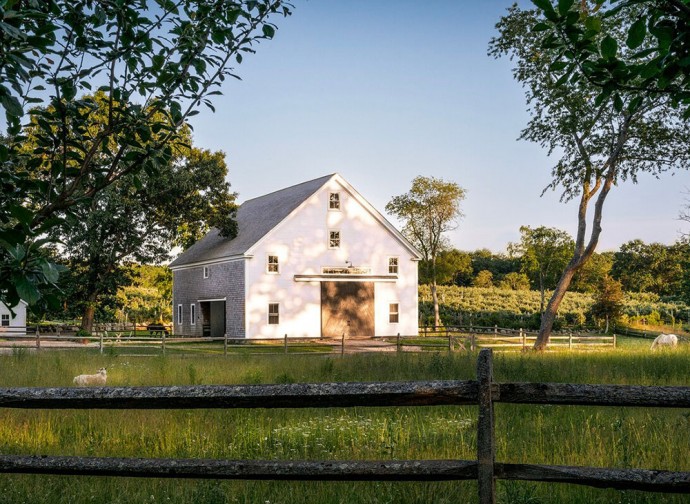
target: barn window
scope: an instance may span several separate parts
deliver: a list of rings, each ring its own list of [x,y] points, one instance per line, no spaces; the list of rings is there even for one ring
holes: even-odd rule
[[[196,323],[196,317],[195,308],[195,304],[191,304],[190,307],[190,323],[191,325],[195,325]]]
[[[10,325],[10,315],[8,314],[2,314],[1,325],[1,326],[6,327]]]
[[[268,324],[279,324],[279,303],[269,303],[268,308]]]
[[[177,321],[178,325],[181,325],[183,321],[183,306],[182,304],[178,304],[177,315]]]
[[[390,304],[389,305],[389,323],[398,323],[399,321],[399,304],[397,303],[392,303]]]
[[[388,268],[389,274],[398,274],[398,258],[396,257],[390,257],[388,261]]]
[[[205,279],[209,278],[209,268],[208,266],[204,266],[203,269],[203,278]]]
[[[329,210],[340,210],[340,196],[338,192],[333,192],[329,194]]]
[[[278,256],[274,255],[269,255],[267,259],[267,272],[272,273],[279,273],[279,260]]]
[[[331,230],[329,233],[329,248],[340,248],[340,242],[341,244],[340,235],[340,231]]]

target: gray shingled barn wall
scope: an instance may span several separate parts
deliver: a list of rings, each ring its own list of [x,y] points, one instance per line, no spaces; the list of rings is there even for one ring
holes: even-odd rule
[[[203,278],[203,270],[201,266],[182,269],[173,271],[173,303],[174,333],[184,335],[202,336],[201,309],[198,303],[199,299],[213,299],[226,298],[226,330],[229,337],[245,338],[244,320],[245,316],[245,260],[239,260],[225,263],[209,265],[209,278]],[[190,306],[192,302],[196,304],[197,322],[194,326],[190,324]],[[179,325],[177,319],[177,304],[183,304],[183,324]]]

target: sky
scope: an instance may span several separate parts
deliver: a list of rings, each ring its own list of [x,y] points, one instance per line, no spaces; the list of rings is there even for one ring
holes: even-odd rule
[[[421,174],[455,182],[467,191],[458,228],[447,235],[453,247],[468,251],[484,248],[503,253],[508,243],[520,240],[520,225],[554,227],[576,234],[577,203],[562,204],[559,192],[541,192],[551,182],[550,173],[555,161],[539,145],[516,140],[529,119],[522,86],[513,79],[510,60],[487,57],[488,42],[496,34],[495,24],[513,1],[431,0],[427,2],[401,0],[295,0],[292,17],[274,19],[278,27],[274,40],[261,42],[236,70],[243,80],[225,80],[223,95],[215,100],[216,114],[206,110],[192,119],[195,146],[226,152],[231,188],[238,193],[238,202],[338,171],[382,214],[391,198],[409,191],[413,178]],[[690,225],[677,220],[690,188],[690,175],[685,171],[656,178],[641,175],[638,185],[627,182],[613,188],[606,201],[598,251],[615,250],[632,239],[670,244],[690,229]],[[398,228],[402,224],[387,216]]]

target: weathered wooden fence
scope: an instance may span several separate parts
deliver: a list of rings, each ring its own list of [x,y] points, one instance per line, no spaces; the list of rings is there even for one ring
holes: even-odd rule
[[[131,351],[163,352],[174,349],[197,353],[222,351],[226,355],[231,351],[241,349],[242,353],[341,353],[393,350],[402,351],[435,351],[474,350],[481,348],[523,349],[532,346],[536,338],[536,332],[489,327],[464,327],[420,328],[419,335],[408,336],[378,337],[343,336],[339,338],[296,338],[285,334],[283,338],[258,339],[234,338],[227,335],[219,337],[202,337],[190,335],[170,335],[163,331],[132,331],[104,330],[94,331],[90,336],[78,336],[73,332],[40,330],[36,327],[18,327],[5,331],[0,331],[0,346],[19,346],[40,349],[44,346],[81,347],[87,346],[96,347],[102,352],[109,348]],[[549,347],[574,349],[593,348],[604,346],[616,346],[616,335],[571,334],[553,334]]]
[[[160,387],[40,388],[0,389],[0,408],[53,409],[135,409],[266,408],[384,407],[458,405],[478,405],[477,460],[284,461],[189,459],[110,458],[2,455],[0,459],[0,473],[14,473],[167,478],[352,481],[443,481],[478,480],[478,499],[481,504],[496,502],[495,483],[497,479],[579,484],[602,488],[631,489],[656,492],[690,493],[690,472],[505,463],[495,461],[494,403],[690,408],[690,387],[674,387],[541,383],[496,383],[493,379],[492,349],[484,349],[478,355],[477,380],[362,383]]]

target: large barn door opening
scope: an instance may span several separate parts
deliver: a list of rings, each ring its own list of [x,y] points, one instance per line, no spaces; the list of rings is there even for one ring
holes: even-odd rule
[[[226,330],[225,309],[226,301],[202,301],[200,304],[201,310],[202,332],[203,336],[218,337],[223,337]]]
[[[321,282],[321,307],[322,337],[356,336],[374,336],[374,282]]]

